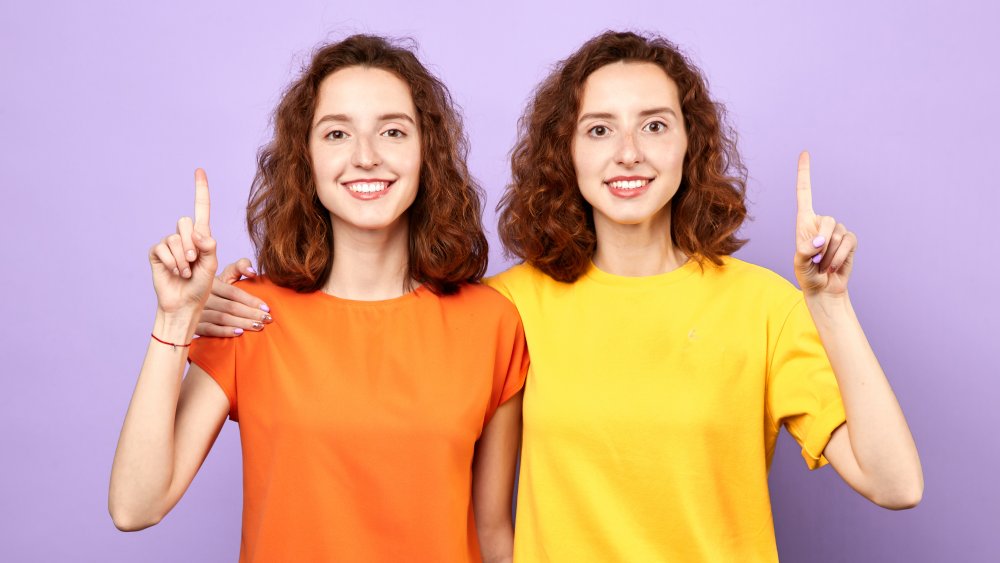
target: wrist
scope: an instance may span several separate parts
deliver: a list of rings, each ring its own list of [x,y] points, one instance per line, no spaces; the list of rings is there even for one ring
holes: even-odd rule
[[[158,309],[156,313],[152,334],[160,340],[181,345],[185,345],[191,342],[200,316],[200,312],[168,312]]]
[[[815,322],[819,325],[821,321],[835,322],[850,319],[853,315],[853,310],[849,295],[846,291],[842,293],[832,294],[822,292],[804,295],[805,302]]]

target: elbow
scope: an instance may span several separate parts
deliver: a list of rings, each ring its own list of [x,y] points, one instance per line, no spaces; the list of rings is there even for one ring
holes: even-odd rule
[[[921,478],[909,484],[898,484],[883,492],[873,497],[871,500],[881,507],[891,510],[905,510],[914,508],[921,502],[923,494],[924,486]]]
[[[510,563],[513,558],[513,527],[508,519],[506,526],[501,523],[494,526],[477,526],[477,533],[480,545],[482,563]]]
[[[157,524],[162,519],[158,517],[149,517],[141,515],[124,512],[112,512],[111,515],[113,523],[118,530],[124,532],[133,532],[142,530]]]
[[[162,520],[163,515],[159,514],[145,513],[130,507],[126,507],[112,501],[109,504],[109,512],[112,520],[115,526],[119,531],[126,532],[132,532],[142,530],[155,525]]]

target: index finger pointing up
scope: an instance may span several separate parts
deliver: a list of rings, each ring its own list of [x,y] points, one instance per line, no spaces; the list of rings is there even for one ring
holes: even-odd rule
[[[798,162],[797,185],[797,190],[798,212],[800,215],[804,213],[813,214],[810,174],[810,159],[807,151],[804,151],[800,154]]]
[[[194,226],[203,234],[210,235],[209,223],[210,215],[210,203],[208,182],[206,173],[203,169],[199,168],[195,170],[195,199]]]

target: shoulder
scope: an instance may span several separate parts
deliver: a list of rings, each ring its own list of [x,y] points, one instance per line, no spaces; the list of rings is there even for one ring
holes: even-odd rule
[[[248,278],[237,281],[234,285],[245,291],[263,299],[272,298],[278,298],[293,299],[297,296],[301,297],[311,295],[308,293],[300,293],[292,289],[279,286],[269,279],[265,274],[252,279]]]
[[[798,289],[790,282],[780,275],[766,268],[731,257],[725,257],[722,266],[716,266],[710,263],[705,266],[705,277],[719,283],[732,286],[737,289],[757,293],[762,293],[775,296],[780,298],[798,294]]]
[[[768,317],[783,318],[803,299],[801,291],[789,281],[780,275],[766,268],[727,256],[722,266],[706,264],[703,279],[715,286],[710,289],[717,299],[726,299],[733,303],[741,303],[756,310],[766,310]]]
[[[254,278],[237,281],[234,285],[249,294],[265,302],[271,311],[281,310],[284,316],[292,312],[301,311],[305,313],[311,312],[317,304],[317,299],[323,299],[318,295],[322,292],[314,292],[302,293],[290,288],[279,286],[264,275]]]
[[[501,273],[485,279],[484,283],[502,294],[508,299],[516,303],[528,293],[535,293],[540,288],[550,285],[567,285],[553,279],[542,271],[527,263],[523,263],[514,266]]]
[[[517,318],[517,311],[512,302],[502,294],[499,290],[484,283],[471,283],[461,285],[458,292],[443,299],[444,303],[455,308],[459,308],[472,313],[489,317],[510,318]]]

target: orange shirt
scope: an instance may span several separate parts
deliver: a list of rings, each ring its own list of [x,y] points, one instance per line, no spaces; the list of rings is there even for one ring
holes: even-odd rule
[[[393,300],[370,302],[343,300],[321,292],[303,294],[261,280],[243,282],[243,287],[269,304],[275,321],[264,330],[229,339],[199,338],[192,347],[190,359],[214,378],[230,400],[230,418],[239,422],[243,455],[244,507],[240,561],[473,562],[480,560],[471,503],[471,467],[476,440],[496,408],[522,388],[528,361],[520,319],[512,303],[487,286],[469,285],[453,296],[439,296],[423,287]]]

